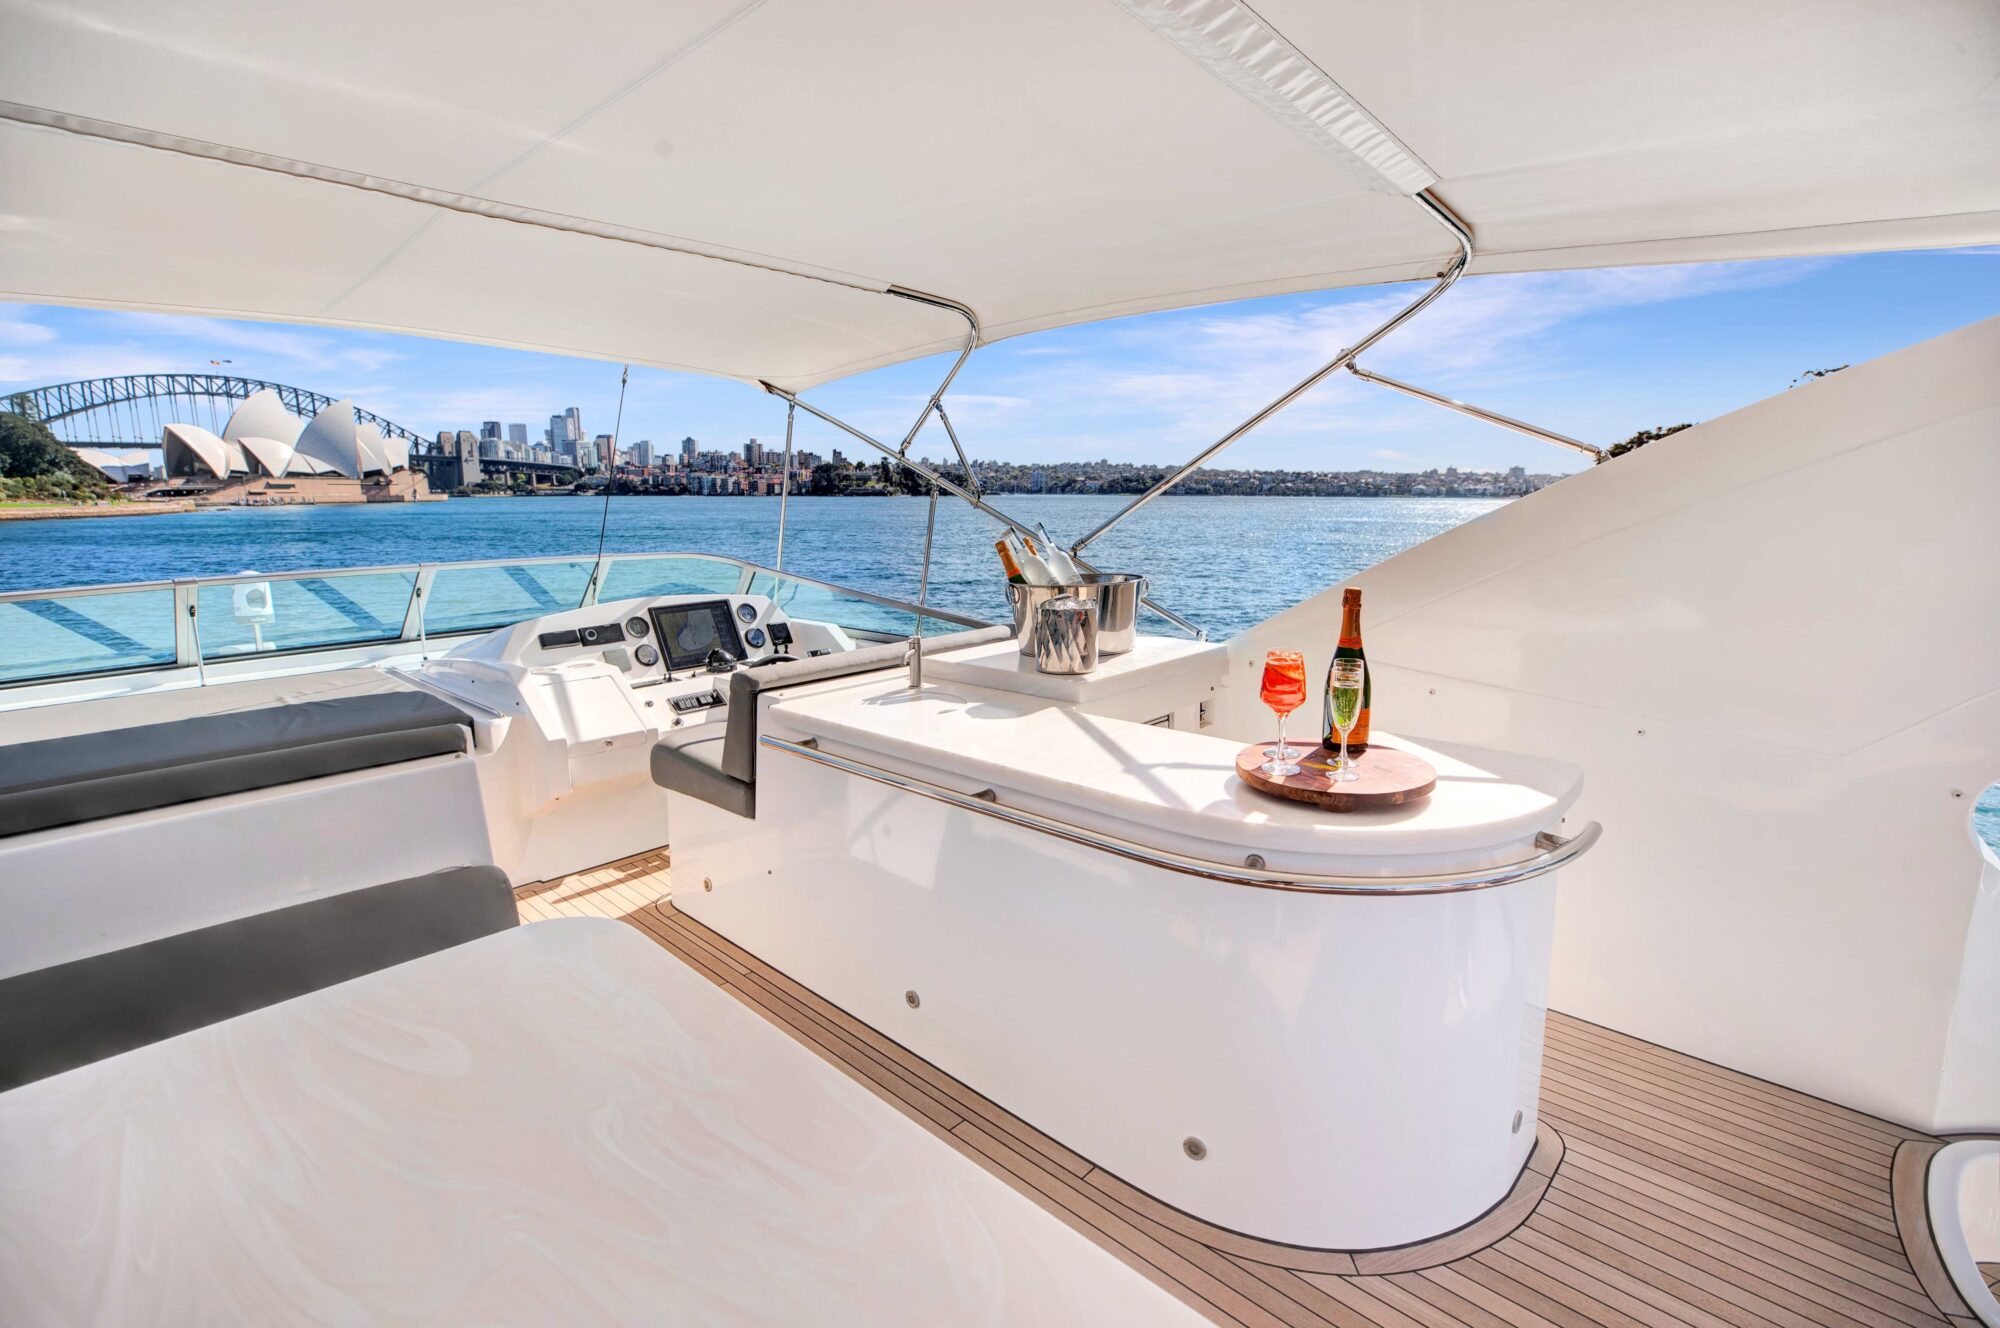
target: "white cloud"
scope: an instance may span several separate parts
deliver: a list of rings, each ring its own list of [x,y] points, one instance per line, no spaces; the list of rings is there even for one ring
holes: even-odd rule
[[[1029,436],[1042,447],[1155,460],[1193,450],[1218,437],[1408,304],[1419,288],[1406,285],[1354,295],[1137,319],[1095,330],[1094,350],[1079,351],[1068,334],[1063,361],[1026,366],[997,386],[1033,382],[1033,408],[1012,412],[1003,422],[1007,435],[965,440],[975,452]],[[1470,277],[1364,357],[1367,363],[1436,388],[1468,394],[1529,382],[1543,391],[1563,383],[1568,328],[1581,319],[1613,311],[1797,281],[1825,263],[1796,261],[1776,263],[1708,264]],[[1256,430],[1256,440],[1380,438],[1383,434],[1436,435],[1453,421],[1343,373],[1319,385]],[[1311,465],[1340,464],[1316,443]],[[1386,449],[1382,459],[1411,460]]]
[[[55,340],[57,335],[54,330],[33,320],[29,311],[18,306],[0,306],[0,345],[29,346],[46,344]]]

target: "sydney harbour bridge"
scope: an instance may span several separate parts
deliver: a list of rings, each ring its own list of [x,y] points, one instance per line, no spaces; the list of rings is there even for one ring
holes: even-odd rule
[[[0,409],[43,422],[59,440],[71,446],[108,449],[159,448],[163,426],[170,423],[194,424],[220,435],[235,405],[260,390],[274,391],[288,411],[307,420],[337,399],[302,387],[234,375],[203,373],[151,373],[81,380],[0,395]],[[433,440],[358,406],[354,411],[357,421],[409,442],[411,465],[427,471],[434,487],[452,487],[465,481],[458,455],[433,450]],[[490,459],[477,463],[483,477],[507,476],[544,484],[576,472],[568,466]]]

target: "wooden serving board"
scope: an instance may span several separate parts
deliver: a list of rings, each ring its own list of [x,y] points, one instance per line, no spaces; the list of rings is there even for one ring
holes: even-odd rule
[[[1267,794],[1319,806],[1337,812],[1377,810],[1408,803],[1429,795],[1435,787],[1438,772],[1427,762],[1407,752],[1372,743],[1362,755],[1352,758],[1360,778],[1350,782],[1335,782],[1331,779],[1339,752],[1320,745],[1296,760],[1302,772],[1282,779],[1265,774],[1259,769],[1267,760],[1265,749],[1276,745],[1276,738],[1244,747],[1235,759],[1238,776],[1249,786]]]

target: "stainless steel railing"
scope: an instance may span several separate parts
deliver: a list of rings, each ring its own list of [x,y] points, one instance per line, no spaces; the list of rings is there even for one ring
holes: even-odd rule
[[[1151,847],[1003,803],[992,789],[969,794],[918,778],[819,750],[814,739],[796,743],[766,734],[758,740],[762,747],[991,819],[1140,864],[1237,886],[1276,890],[1345,895],[1431,895],[1493,888],[1529,880],[1552,872],[1588,851],[1601,837],[1601,826],[1593,821],[1568,838],[1545,833],[1536,837],[1537,854],[1514,862],[1457,873],[1381,877],[1291,873],[1270,870],[1259,865],[1222,863]]]

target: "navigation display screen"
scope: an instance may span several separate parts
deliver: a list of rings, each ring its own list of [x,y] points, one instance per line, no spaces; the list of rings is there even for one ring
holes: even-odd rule
[[[715,600],[691,604],[654,608],[650,612],[661,648],[672,671],[704,666],[711,651],[720,649],[734,661],[744,660],[745,653],[728,600]]]

